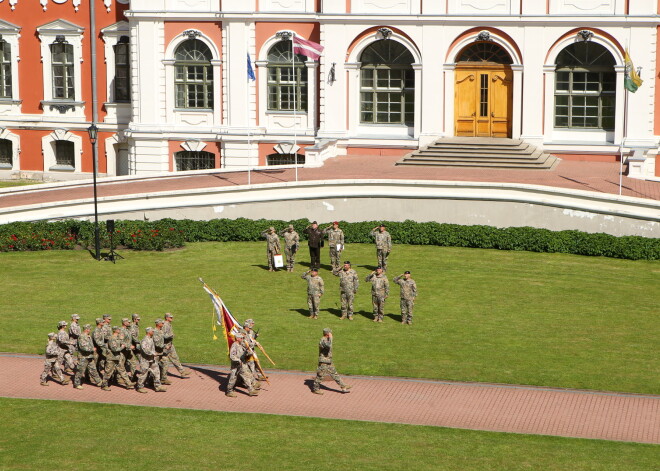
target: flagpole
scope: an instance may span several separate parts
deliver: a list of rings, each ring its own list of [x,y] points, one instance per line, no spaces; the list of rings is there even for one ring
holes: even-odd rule
[[[298,160],[296,147],[297,145],[297,81],[295,63],[294,40],[295,36],[295,32],[292,32],[291,40],[292,48],[292,68],[293,90],[293,105],[294,111],[293,115],[294,119],[294,123],[293,127],[294,135],[293,149],[294,153],[295,181],[298,182]]]
[[[250,100],[250,87],[249,89],[250,80],[249,69],[247,76],[246,93],[246,98],[247,120],[247,130],[248,152],[248,185],[251,185],[251,126],[250,117],[251,113]],[[250,65],[249,50],[248,52],[248,68]]]
[[[622,188],[623,166],[624,144],[627,137],[628,127],[628,97],[629,91],[624,87],[624,123],[623,136],[620,149],[620,161],[619,184],[619,195],[622,196]]]

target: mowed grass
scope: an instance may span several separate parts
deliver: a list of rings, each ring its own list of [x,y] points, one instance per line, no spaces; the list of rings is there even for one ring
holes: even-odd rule
[[[177,350],[184,362],[228,364],[225,342],[212,340],[212,305],[197,278],[202,277],[218,291],[233,314],[241,321],[249,317],[255,319],[262,343],[279,368],[310,371],[316,367],[318,341],[325,326],[333,328],[335,336],[335,363],[341,374],[377,375],[507,383],[659,394],[660,390],[658,343],[660,331],[660,263],[552,254],[418,246],[395,246],[391,257],[389,278],[409,268],[418,284],[419,295],[412,327],[400,325],[398,286],[393,284],[383,325],[371,322],[370,285],[362,283],[355,302],[356,321],[340,321],[338,279],[330,274],[326,264],[320,272],[327,285],[319,321],[307,318],[306,283],[299,275],[307,268],[297,264],[295,273],[266,271],[263,243],[197,243],[172,252],[121,252],[126,258],[115,263],[94,261],[86,251],[65,251],[0,254],[0,279],[3,289],[0,317],[0,351],[43,353],[48,332],[55,330],[57,322],[79,312],[84,324],[105,313],[112,313],[114,324],[134,312],[142,314],[142,330],[167,311],[174,312]],[[344,254],[358,271],[361,281],[373,268],[376,253],[372,245],[351,244]],[[309,259],[304,245],[298,257],[305,265]],[[328,256],[324,248],[321,262],[327,264]]]
[[[284,470],[462,470],[623,470],[630,471],[655,469],[660,458],[660,446],[654,445],[458,430],[430,427],[279,416],[257,415],[68,402],[9,399],[0,399],[0,419],[4,425],[0,438],[0,469],[120,469],[143,470],[161,469]]]
[[[42,182],[33,181],[25,180],[19,180],[17,181],[0,181],[0,188],[12,187],[19,186],[31,185],[35,184],[44,183]]]

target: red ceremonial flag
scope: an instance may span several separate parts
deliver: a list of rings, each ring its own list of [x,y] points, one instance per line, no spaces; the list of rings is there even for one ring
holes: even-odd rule
[[[294,53],[302,55],[314,60],[318,60],[320,57],[324,48],[323,46],[312,41],[302,39],[295,35],[293,37],[293,49]]]
[[[224,336],[227,342],[228,350],[230,349],[235,340],[235,334],[238,333],[241,327],[239,323],[232,315],[220,297],[209,287],[204,282],[204,290],[210,295],[216,315],[216,324],[222,326]]]

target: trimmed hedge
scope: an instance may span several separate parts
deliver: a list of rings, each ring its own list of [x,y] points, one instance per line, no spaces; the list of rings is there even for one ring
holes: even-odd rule
[[[571,254],[638,260],[660,260],[660,239],[635,236],[618,237],[601,233],[591,234],[573,230],[557,231],[527,227],[496,228],[489,226],[467,226],[430,222],[420,223],[412,221],[399,222],[385,222],[395,244],[428,245]],[[204,221],[162,219],[158,221],[116,221],[115,244],[137,250],[159,250],[183,246],[185,242],[220,241],[262,241],[261,232],[271,226],[281,230],[291,223],[305,240],[303,230],[310,222],[306,219],[287,221],[277,220],[219,219]],[[94,246],[93,223],[67,220],[58,222],[15,223],[0,225],[0,251],[72,249],[78,246],[89,248]],[[347,243],[372,243],[369,233],[380,221],[372,221],[352,223],[340,221]],[[104,223],[100,223],[101,243],[104,248],[109,247],[109,238]],[[329,223],[322,223],[319,227],[324,228]]]

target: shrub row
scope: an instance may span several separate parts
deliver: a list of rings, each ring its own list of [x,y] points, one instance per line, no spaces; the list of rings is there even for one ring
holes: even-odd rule
[[[660,260],[660,239],[635,236],[617,237],[602,233],[592,234],[573,230],[557,231],[527,227],[497,228],[489,226],[467,226],[430,222],[422,223],[407,221],[403,222],[385,222],[395,244],[429,245],[572,254],[639,260]],[[262,241],[261,232],[271,226],[281,230],[292,223],[302,239],[306,238],[303,232],[310,222],[305,219],[290,221],[275,220],[219,219],[203,221],[162,219],[158,221],[117,221],[114,236],[115,244],[137,250],[159,250],[183,246],[185,242],[216,241]],[[0,251],[23,250],[73,249],[77,246],[90,249],[94,244],[93,223],[68,220],[51,223],[13,223],[0,226]],[[347,243],[368,243],[372,241],[369,233],[380,221],[351,223],[340,221]],[[100,223],[101,243],[104,248],[109,247],[109,237],[104,223]],[[319,227],[324,228],[329,223],[321,223]]]

